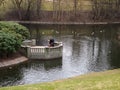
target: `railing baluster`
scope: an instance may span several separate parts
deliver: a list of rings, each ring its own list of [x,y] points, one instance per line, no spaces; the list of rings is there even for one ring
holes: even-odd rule
[[[60,46],[52,47],[47,47],[35,46],[37,47],[33,46],[34,47],[30,46],[32,47],[28,47],[27,54],[28,52],[28,58],[33,59],[48,59],[55,58],[62,57],[62,47],[63,49],[62,44],[57,44]]]

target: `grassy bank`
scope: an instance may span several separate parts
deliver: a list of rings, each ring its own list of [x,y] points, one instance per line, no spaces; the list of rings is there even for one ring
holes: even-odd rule
[[[103,72],[93,73],[80,76],[76,77],[63,80],[56,81],[47,83],[38,84],[30,85],[20,86],[10,87],[0,88],[0,90],[120,90],[120,69],[116,69],[118,70],[114,70]]]

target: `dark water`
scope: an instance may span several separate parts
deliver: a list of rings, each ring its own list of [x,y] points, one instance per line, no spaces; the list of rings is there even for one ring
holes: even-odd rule
[[[8,86],[24,84],[30,84],[35,83],[46,82],[61,79],[75,76],[83,74],[92,72],[96,72],[120,68],[120,40],[118,40],[120,35],[120,27],[117,25],[108,25],[88,26],[84,25],[80,26],[74,26],[56,25],[49,26],[51,25],[26,25],[30,30],[31,34],[31,38],[36,39],[37,41],[37,45],[48,45],[47,41],[49,38],[53,38],[57,41],[62,41],[63,43],[63,55],[62,59],[51,60],[49,61],[34,60],[18,65],[11,67],[0,69],[0,87],[4,86]]]

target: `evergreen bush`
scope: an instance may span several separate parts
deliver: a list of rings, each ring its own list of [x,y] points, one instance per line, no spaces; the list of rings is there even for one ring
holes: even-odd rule
[[[0,56],[3,57],[7,57],[18,50],[20,48],[22,41],[22,36],[21,35],[16,33],[12,31],[5,30],[1,30],[0,33]]]
[[[23,40],[28,39],[30,37],[29,30],[25,27],[19,24],[12,22],[0,22],[0,57],[7,57],[14,53],[15,52],[17,52],[21,46]]]
[[[21,34],[24,40],[29,38],[30,36],[29,30],[25,27],[24,26],[17,23],[11,22],[0,22],[0,30],[4,29],[5,28],[6,28],[11,31],[13,31],[19,34]]]

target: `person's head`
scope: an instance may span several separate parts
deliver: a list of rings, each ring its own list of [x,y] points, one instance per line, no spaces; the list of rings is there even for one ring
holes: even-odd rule
[[[50,39],[49,42],[54,42],[54,39]]]

